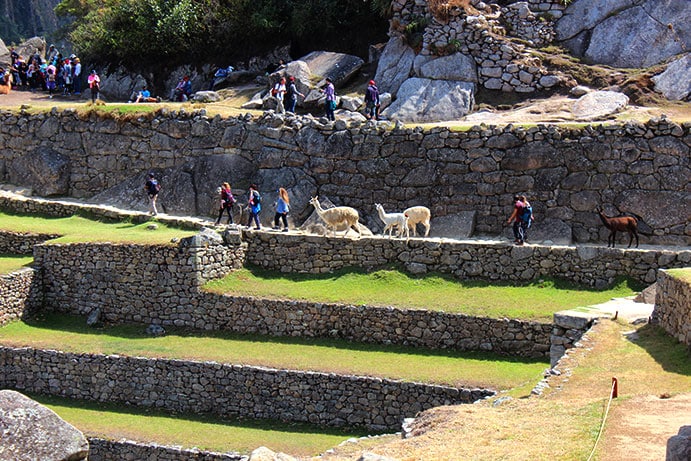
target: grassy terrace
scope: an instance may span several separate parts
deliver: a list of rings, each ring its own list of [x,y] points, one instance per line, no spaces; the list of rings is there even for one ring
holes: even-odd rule
[[[600,291],[577,286],[563,281],[545,280],[519,286],[484,282],[459,281],[444,275],[427,275],[423,277],[415,277],[397,270],[388,269],[367,273],[355,270],[342,271],[326,275],[287,274],[251,268],[233,272],[224,278],[207,283],[206,288],[212,292],[280,299],[308,300],[320,302],[346,303],[355,305],[390,306],[417,309],[421,308],[495,318],[513,318],[551,322],[553,313],[565,309],[602,303],[614,297],[622,297],[630,295],[641,288],[624,279],[608,290]]]
[[[0,275],[7,274],[18,270],[31,264],[33,260],[32,256],[14,255],[10,255],[0,254]]]
[[[265,446],[275,451],[279,451],[297,456],[311,456],[319,454],[349,438],[367,435],[366,431],[350,430],[346,431],[330,428],[324,428],[303,424],[290,424],[271,421],[248,420],[232,421],[197,415],[173,416],[160,412],[138,408],[36,395],[29,396],[50,408],[67,421],[89,436],[119,440],[123,438],[143,442],[154,442],[165,445],[190,447],[219,452],[238,452],[247,454],[259,446]]]
[[[17,232],[32,233],[45,233],[62,235],[61,237],[51,241],[57,243],[94,242],[138,243],[145,244],[160,244],[169,243],[171,239],[175,237],[179,238],[194,235],[194,231],[179,229],[157,221],[158,229],[154,230],[147,229],[148,223],[136,224],[128,222],[109,222],[96,220],[78,216],[73,216],[66,218],[60,218],[10,214],[0,211],[0,229]]]
[[[507,358],[484,353],[465,353],[423,350],[407,347],[368,345],[330,339],[284,338],[236,335],[222,332],[204,335],[172,329],[164,337],[152,337],[145,335],[142,325],[121,325],[98,329],[88,328],[83,317],[49,314],[27,322],[14,322],[0,329],[0,344],[11,346],[28,346],[44,349],[56,349],[69,352],[116,354],[135,356],[172,358],[263,366],[286,369],[319,371],[374,376],[404,380],[472,387],[477,386],[505,389],[528,387],[525,391],[539,378],[546,365],[544,361]]]

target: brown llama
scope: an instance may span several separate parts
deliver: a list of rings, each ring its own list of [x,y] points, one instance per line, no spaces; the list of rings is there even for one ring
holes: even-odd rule
[[[639,245],[638,228],[638,219],[632,216],[610,217],[606,216],[601,209],[597,209],[598,213],[605,227],[610,230],[610,234],[608,237],[608,247],[615,248],[616,232],[628,232],[630,238],[628,248],[630,248],[634,237],[636,241],[636,249]]]

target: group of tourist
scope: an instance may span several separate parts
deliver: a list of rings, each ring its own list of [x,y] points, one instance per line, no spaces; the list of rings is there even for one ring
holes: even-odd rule
[[[273,230],[277,230],[281,229],[280,224],[283,225],[282,231],[287,233],[289,229],[287,218],[290,208],[290,201],[287,190],[281,187],[277,190],[278,196],[277,200],[274,204],[275,210]],[[262,209],[262,197],[255,184],[250,184],[247,196],[247,203],[248,219],[246,228],[250,228],[254,223],[255,229],[261,230],[259,215]],[[219,213],[215,225],[219,225],[225,212],[228,217],[228,224],[233,224],[232,208],[236,201],[234,197],[229,183],[225,182],[217,189],[220,196]]]
[[[55,93],[65,95],[80,95],[82,91],[82,65],[79,57],[73,54],[65,59],[62,54],[54,45],[50,45],[44,56],[37,52],[27,59],[18,53],[14,48],[10,49],[11,64],[9,69],[0,69],[3,78],[7,81],[11,81],[14,90],[47,91],[51,99]],[[11,78],[5,75],[9,74]]]
[[[215,225],[219,225],[224,214],[227,214],[229,225],[234,224],[232,211],[233,207],[237,202],[232,192],[229,182],[224,182],[217,190],[219,197],[219,202],[218,215]],[[254,224],[257,231],[261,229],[259,215],[262,209],[262,198],[257,186],[251,183],[247,195],[247,203],[248,219],[246,227],[248,229]],[[277,230],[281,229],[280,224],[283,225],[282,231],[287,233],[289,229],[287,218],[290,208],[290,201],[287,190],[282,187],[278,189],[278,197],[275,206],[274,224],[273,229]],[[161,185],[155,177],[154,173],[152,172],[147,175],[147,179],[144,185],[144,189],[149,199],[149,213],[154,216],[158,215],[157,204],[158,195],[161,189]]]

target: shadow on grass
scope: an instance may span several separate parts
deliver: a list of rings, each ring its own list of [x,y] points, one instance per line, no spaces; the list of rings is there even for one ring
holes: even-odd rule
[[[631,340],[650,354],[656,362],[660,364],[665,371],[679,374],[685,376],[691,376],[691,349],[679,342],[659,326],[647,324],[637,330],[637,338]]]
[[[287,280],[293,282],[335,280],[352,275],[367,275],[375,279],[404,279],[412,281],[438,280],[458,284],[467,288],[508,287],[530,287],[541,288],[548,287],[560,290],[575,290],[587,292],[600,292],[604,290],[584,285],[577,284],[567,280],[555,278],[541,278],[537,280],[522,282],[518,280],[514,281],[490,281],[478,279],[467,279],[461,280],[449,274],[431,272],[423,275],[413,275],[407,272],[401,267],[389,265],[368,271],[358,267],[348,267],[328,273],[311,274],[305,273],[287,273],[267,270],[257,266],[247,264],[243,267],[255,277],[268,281],[277,280]],[[621,285],[633,291],[640,291],[647,286],[627,277],[617,277],[609,288]]]
[[[78,400],[55,396],[30,393],[24,393],[29,397],[44,405],[53,405],[71,408],[76,410],[97,411],[102,411],[134,416],[164,417],[174,419],[180,422],[190,422],[222,425],[269,431],[287,432],[298,434],[307,434],[316,433],[328,435],[353,437],[364,436],[373,432],[363,429],[324,427],[307,423],[293,422],[286,422],[275,420],[265,420],[246,418],[221,418],[205,414],[198,415],[187,413],[183,415],[152,408],[132,406],[128,405],[84,400]]]
[[[280,336],[256,335],[248,335],[226,332],[204,332],[172,327],[166,327],[166,335],[200,339],[209,338],[237,341],[248,341],[264,344],[308,346],[331,348],[356,352],[378,352],[421,357],[441,357],[455,359],[465,359],[488,362],[498,362],[524,364],[546,363],[547,359],[517,357],[501,355],[488,352],[462,351],[418,348],[395,345],[388,345],[370,344],[330,338],[307,338]],[[44,313],[39,316],[26,319],[23,322],[30,326],[47,330],[93,335],[104,335],[134,340],[141,339],[153,339],[146,334],[144,325],[129,324],[119,325],[109,325],[97,328],[87,326],[85,317],[64,314],[50,313]]]

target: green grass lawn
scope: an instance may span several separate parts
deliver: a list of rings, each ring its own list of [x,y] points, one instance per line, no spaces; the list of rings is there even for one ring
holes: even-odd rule
[[[542,361],[505,357],[485,353],[465,353],[445,351],[431,351],[407,347],[370,345],[331,339],[280,338],[265,336],[238,335],[222,332],[201,335],[170,328],[166,336],[156,338],[145,335],[142,325],[123,325],[97,329],[87,327],[83,317],[47,313],[39,319],[13,322],[0,329],[0,344],[11,346],[29,346],[42,349],[56,349],[69,352],[97,353],[212,361],[223,363],[254,365],[285,369],[306,370],[373,376],[411,381],[454,385],[468,387],[486,387],[502,390],[534,384],[548,363]]]
[[[17,255],[12,255],[0,254],[0,275],[10,273],[18,270],[31,264],[33,260],[33,256]]]
[[[178,229],[157,221],[158,228],[154,230],[147,229],[149,223],[135,224],[128,222],[108,222],[89,219],[78,216],[63,218],[46,217],[30,215],[17,215],[0,212],[0,229],[18,232],[29,232],[61,235],[63,237],[50,241],[57,243],[92,242],[107,242],[153,244],[169,243],[173,237],[181,238],[194,235],[195,231]]]
[[[378,306],[394,306],[404,308],[420,308],[496,318],[506,317],[551,322],[553,313],[565,309],[602,303],[614,297],[623,297],[631,295],[640,288],[627,281],[621,281],[608,290],[602,291],[576,286],[566,282],[550,280],[539,281],[521,286],[514,286],[498,283],[463,281],[440,275],[412,276],[397,270],[381,270],[369,273],[355,270],[343,271],[323,275],[289,274],[252,269],[243,269],[232,273],[222,279],[208,282],[204,288],[213,292],[237,295],[284,299],[290,299]]]
[[[181,446],[188,448],[197,447],[201,449],[219,452],[238,452],[247,454],[259,446],[265,446],[273,450],[290,454],[294,456],[314,456],[352,437],[362,437],[368,432],[354,430],[342,431],[337,429],[316,427],[304,424],[291,424],[272,421],[244,420],[240,421],[225,421],[208,416],[171,416],[163,413],[140,408],[93,402],[79,401],[64,398],[33,395],[29,396],[50,408],[67,421],[89,436],[93,436],[117,440],[124,438],[144,442],[154,441],[159,444]]]

